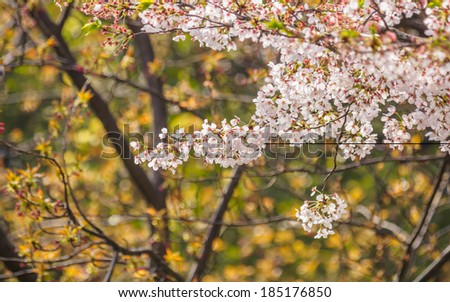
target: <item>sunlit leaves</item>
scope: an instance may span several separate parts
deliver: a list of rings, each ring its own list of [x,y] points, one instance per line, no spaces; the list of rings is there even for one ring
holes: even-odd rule
[[[442,5],[442,1],[440,0],[431,0],[429,1],[428,2],[428,7],[432,8],[437,7],[441,7]]]
[[[43,140],[37,144],[35,148],[36,151],[45,156],[51,155],[53,150],[52,144],[51,141],[47,140]]]
[[[166,249],[166,253],[164,256],[164,260],[171,264],[172,264],[176,263],[181,262],[184,260],[182,256],[181,256],[179,252],[172,252],[169,248],[167,251]]]
[[[90,99],[94,96],[90,90],[86,90],[88,91],[80,91],[77,95],[77,97],[74,104],[76,106],[81,106],[86,107]]]
[[[75,226],[63,226],[65,227],[61,230],[59,232],[62,237],[60,241],[62,243],[69,243],[73,245],[78,245],[80,242],[80,230],[83,228],[79,226],[73,227]]]

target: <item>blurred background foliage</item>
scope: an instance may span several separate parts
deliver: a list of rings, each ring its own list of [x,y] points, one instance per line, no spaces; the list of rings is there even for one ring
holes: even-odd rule
[[[394,279],[404,255],[408,237],[420,221],[440,166],[439,160],[398,162],[391,160],[334,173],[325,186],[329,192],[338,192],[347,200],[351,212],[337,228],[336,234],[327,239],[316,240],[295,221],[295,211],[309,196],[310,188],[323,183],[323,170],[333,168],[333,158],[318,158],[304,151],[281,145],[273,145],[267,155],[246,168],[228,207],[220,237],[213,241],[213,255],[208,264],[203,281],[388,281]],[[52,157],[61,162],[64,155],[66,173],[71,179],[74,194],[86,216],[122,245],[137,248],[148,247],[151,242],[160,240],[158,233],[151,234],[149,223],[158,228],[163,222],[162,216],[168,215],[170,238],[164,258],[173,270],[185,275],[201,249],[209,224],[231,175],[231,170],[205,164],[201,159],[192,159],[173,174],[163,171],[167,193],[167,212],[157,211],[147,205],[118,158],[102,159],[102,152],[113,152],[104,139],[105,129],[86,105],[90,98],[89,91],[79,91],[57,59],[53,46],[57,41],[45,38],[31,17],[17,8],[17,4],[32,5],[8,0],[0,2],[0,66],[4,66],[5,75],[0,94],[0,119],[7,127],[1,138],[21,149]],[[3,189],[0,205],[1,220],[18,252],[42,281],[102,281],[112,255],[112,251],[67,222],[67,217],[53,218],[44,212],[48,204],[57,214],[63,212],[58,206],[65,195],[56,166],[32,155],[20,154],[2,145],[1,154],[0,185]],[[254,110],[252,100],[265,77],[267,61],[277,61],[277,54],[258,45],[239,43],[238,51],[220,53],[204,48],[192,41],[173,42],[170,35],[151,36],[156,58],[147,68],[152,74],[162,77],[164,96],[192,112],[181,112],[178,106],[169,103],[169,128],[186,127],[191,131],[200,127],[204,118],[217,122],[238,116],[246,123]],[[86,35],[80,30],[89,19],[73,9],[61,33],[96,91],[106,99],[119,127],[133,133],[152,133],[151,95],[127,83],[146,86],[134,42],[116,55],[113,48],[100,46],[106,37],[97,30]],[[446,194],[438,207],[411,270],[411,280],[437,258],[449,242],[450,203]],[[148,268],[146,256],[121,256],[112,277],[114,281],[152,281],[155,277]],[[442,155],[434,145],[407,145],[404,151],[392,151],[381,144],[371,157],[375,159]],[[29,207],[10,190],[15,185],[26,187],[34,205]],[[432,280],[450,281],[450,267],[447,263]],[[52,19],[57,19],[61,10],[47,0],[45,6]],[[0,261],[0,275],[10,281],[9,272]],[[326,148],[330,153],[333,146],[309,146],[312,152]],[[63,262],[51,262],[76,252],[75,256]],[[393,235],[383,223],[399,231]],[[349,165],[338,157],[339,166]],[[424,138],[417,135],[413,138],[420,143]],[[296,158],[286,159],[285,153]],[[127,80],[120,83],[115,77]],[[296,172],[284,172],[288,168]]]

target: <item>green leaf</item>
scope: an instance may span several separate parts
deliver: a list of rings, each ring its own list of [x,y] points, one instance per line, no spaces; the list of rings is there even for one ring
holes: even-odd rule
[[[136,9],[138,10],[136,11],[143,11],[147,10],[150,6],[154,4],[154,1],[152,0],[141,0],[139,4]]]
[[[90,33],[100,28],[102,24],[100,20],[99,21],[98,19],[93,22],[90,22],[84,25],[81,30],[82,30],[83,34],[84,32],[86,36]]]
[[[341,38],[344,40],[348,40],[356,38],[360,35],[360,33],[356,31],[352,30],[343,30],[341,33]]]
[[[428,4],[427,6],[431,8],[438,7],[442,7],[442,1],[440,0],[430,0],[429,2],[428,0]]]

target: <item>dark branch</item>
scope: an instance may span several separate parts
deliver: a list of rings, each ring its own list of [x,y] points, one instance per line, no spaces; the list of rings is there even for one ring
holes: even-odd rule
[[[137,35],[135,38],[135,42],[139,53],[141,70],[146,80],[148,89],[157,92],[152,95],[152,100],[151,104],[153,119],[153,128],[156,135],[160,133],[163,128],[167,128],[168,118],[168,113],[165,99],[163,95],[163,84],[161,78],[155,76],[150,74],[148,66],[155,60],[154,50],[150,39],[148,35]],[[164,180],[163,175],[158,172],[154,173],[155,179],[155,185],[158,187],[162,187]],[[128,26],[134,33],[139,32],[141,26],[139,26],[128,24]],[[159,190],[158,192],[162,200],[165,200],[166,190]],[[160,142],[159,136],[153,138],[156,145]]]
[[[200,256],[197,262],[193,264],[189,273],[188,279],[189,281],[196,280],[200,281],[203,274],[204,274],[209,258],[212,253],[212,246],[215,239],[219,237],[221,228],[221,224],[216,224],[223,221],[223,218],[228,206],[234,192],[237,187],[244,170],[244,166],[240,166],[235,169],[232,180],[230,182],[224,194],[214,215],[213,221],[214,223],[209,230],[207,234],[208,234],[203,246]]]
[[[174,278],[178,281],[184,281],[183,277],[172,270],[170,268],[161,257],[159,253],[153,250],[131,250],[121,246],[111,238],[106,235],[102,232],[96,232],[91,230],[84,226],[81,230],[86,233],[93,236],[104,240],[104,242],[98,242],[94,244],[106,244],[110,246],[115,250],[125,255],[141,255],[145,254],[149,256],[152,261],[158,265],[158,269],[164,273]],[[62,168],[54,158],[49,157],[20,149],[0,139],[0,143],[1,143],[20,153],[31,155],[49,161],[58,168],[64,186],[66,205],[69,217],[76,225],[80,225],[78,220],[70,209],[68,201],[68,192],[70,189],[67,182],[67,178]],[[20,261],[17,261],[21,259],[16,255],[5,256],[7,262],[30,263],[24,259]],[[75,256],[73,253],[61,259],[64,261]],[[23,271],[17,274],[21,276],[27,273]],[[37,263],[45,263],[42,261],[33,261]],[[59,262],[58,259],[52,262]]]

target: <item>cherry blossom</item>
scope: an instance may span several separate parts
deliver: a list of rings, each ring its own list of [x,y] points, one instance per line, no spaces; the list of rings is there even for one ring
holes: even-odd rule
[[[316,200],[307,201],[301,206],[300,210],[296,209],[296,216],[298,220],[302,222],[302,226],[305,231],[310,232],[314,226],[318,226],[318,231],[314,238],[326,238],[330,235],[334,234],[332,223],[340,219],[344,215],[346,214],[346,210],[347,204],[336,194],[328,195],[324,194],[315,188],[312,191],[312,197],[317,191]]]

